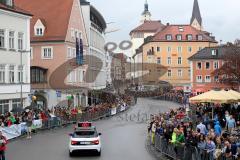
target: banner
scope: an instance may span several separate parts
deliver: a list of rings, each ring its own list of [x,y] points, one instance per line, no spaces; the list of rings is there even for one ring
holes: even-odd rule
[[[83,65],[83,44],[82,39],[78,40],[80,39],[76,38],[76,63],[79,65]]]
[[[9,127],[1,127],[1,130],[3,134],[7,139],[7,140],[15,138],[20,136],[21,134],[21,127],[22,129],[21,125],[13,125]]]

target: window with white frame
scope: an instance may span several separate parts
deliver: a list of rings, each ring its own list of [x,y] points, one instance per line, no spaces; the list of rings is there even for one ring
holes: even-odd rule
[[[9,34],[9,49],[14,49],[14,40],[15,42],[14,38],[15,32],[14,31],[10,31]]]
[[[9,100],[0,100],[0,114],[6,114],[4,113],[9,112]]]
[[[72,83],[73,82],[71,69],[70,69],[66,72],[68,72],[67,81],[68,83]]]
[[[70,59],[72,58],[72,51],[71,47],[68,47],[67,50],[67,58]]]
[[[203,40],[203,36],[201,35],[197,35],[197,40],[202,41]]]
[[[13,99],[12,102],[12,109],[16,108],[21,107],[21,99]]]
[[[24,66],[20,65],[18,67],[18,83],[22,83],[23,81],[23,67]]]
[[[72,57],[75,58],[76,56],[76,48],[72,48]]]
[[[167,47],[167,52],[170,53],[171,53],[171,49],[172,51],[171,47]]]
[[[77,81],[77,70],[76,69],[71,72],[73,72],[72,75],[73,76],[72,79],[75,84]]]
[[[206,62],[205,64],[205,68],[208,70],[209,70],[211,66],[210,67],[210,62]]]
[[[82,32],[80,30],[78,33],[78,36],[81,40],[82,38]]]
[[[182,77],[183,73],[184,72],[180,69],[179,71],[178,69],[178,77]]]
[[[13,0],[7,0],[6,3],[8,6],[12,7],[13,5]]]
[[[182,57],[178,57],[178,65],[181,65],[182,63]]]
[[[161,64],[161,57],[158,57],[157,60],[157,64]]]
[[[79,38],[78,35],[79,37],[78,30],[75,30],[74,34],[75,38]]]
[[[219,62],[218,61],[214,61],[214,69],[218,69],[219,67]]]
[[[201,75],[197,75],[196,78],[196,82],[197,82],[201,83],[202,81],[202,76]]]
[[[188,48],[188,52],[191,53],[192,51],[192,47],[189,46]]]
[[[172,40],[172,35],[168,34],[167,36],[166,34],[166,40],[170,40],[168,41]]]
[[[83,73],[82,69],[79,69],[78,72],[79,82],[82,83],[83,81]]]
[[[187,40],[190,41],[194,40],[193,39],[193,36],[190,34],[187,35]]]
[[[211,76],[210,75],[206,75],[205,77],[205,81],[206,83],[210,83],[211,81]]]
[[[171,65],[172,61],[171,63],[171,57],[168,57],[167,60],[167,64],[170,65]]]
[[[178,34],[176,37],[178,41],[181,41],[182,39],[182,35]]]
[[[20,32],[19,34],[18,32],[18,50],[23,50],[23,38],[24,34]]]
[[[182,53],[182,47],[180,46],[178,47],[177,48],[178,53]]]
[[[53,59],[53,47],[42,47],[42,59]]]
[[[202,69],[202,63],[201,62],[197,62],[197,69],[200,70]]]
[[[14,65],[10,65],[9,68],[9,83],[14,83],[14,78],[15,80],[14,74],[14,70],[15,66]]]
[[[5,83],[5,65],[0,65],[0,83]]]
[[[73,40],[75,37],[75,33],[73,28],[71,28],[71,36]]]
[[[37,29],[36,27],[35,35],[38,36],[43,36],[44,35],[43,30],[43,28],[42,27],[38,27]]]
[[[5,48],[5,30],[1,29],[0,30],[0,48]]]
[[[168,77],[171,77],[172,75],[172,71],[170,70],[169,69],[167,73]]]

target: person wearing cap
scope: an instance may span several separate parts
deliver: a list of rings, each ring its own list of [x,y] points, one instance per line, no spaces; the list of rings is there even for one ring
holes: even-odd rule
[[[5,136],[4,137],[1,130],[0,133],[0,160],[5,160],[5,153],[7,142],[7,140]]]

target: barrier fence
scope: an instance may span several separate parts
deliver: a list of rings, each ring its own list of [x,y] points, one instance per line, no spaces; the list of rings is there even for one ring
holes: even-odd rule
[[[206,149],[201,149],[195,146],[187,145],[187,146],[184,144],[173,144],[168,140],[164,137],[158,134],[156,134],[153,139],[151,138],[149,138],[149,142],[154,148],[157,151],[161,154],[161,157],[164,157],[172,159],[185,160],[215,160],[213,159],[222,160],[239,160],[236,155],[234,155],[230,158],[228,158],[224,157],[224,153],[219,151],[219,153],[215,153],[218,152],[217,150],[209,152],[208,153]]]
[[[98,120],[102,118],[113,116],[122,112],[123,112],[129,108],[130,106],[135,104],[132,100],[129,104],[116,107],[112,108],[103,108],[93,112],[87,112],[79,114],[73,115],[69,115],[53,116],[53,115],[49,118],[45,120],[39,119],[40,120],[35,120],[33,121],[32,130],[35,132],[39,130],[42,130],[51,129],[68,125],[78,121],[93,121]],[[9,139],[13,139],[23,135],[26,134],[27,129],[26,122],[23,122],[19,124],[15,124],[8,127],[0,127],[1,130],[4,136],[9,140]]]

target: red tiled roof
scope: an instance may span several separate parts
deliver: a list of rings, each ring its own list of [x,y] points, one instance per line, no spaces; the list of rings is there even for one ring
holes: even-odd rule
[[[134,32],[152,32],[156,33],[157,32],[165,27],[166,26],[162,24],[161,21],[144,21],[144,23],[134,29],[130,32],[130,34]]]
[[[166,35],[170,34],[171,36],[172,34],[172,40],[169,41],[178,41],[177,39],[177,35],[182,35],[182,41],[188,41],[190,40],[187,40],[187,35],[192,35],[193,39],[191,41],[199,41],[201,40],[197,40],[197,35],[202,35],[203,37],[204,38],[200,41],[215,42],[217,42],[214,37],[209,36],[209,33],[205,31],[201,31],[196,29],[190,25],[168,25],[162,30],[155,34],[152,40],[153,41],[168,41],[170,40],[166,40]],[[179,27],[182,27],[183,29],[183,31],[181,31],[180,32]]]
[[[20,0],[15,0],[15,4],[20,7],[26,10],[31,12],[34,16],[31,20],[31,29],[30,27],[31,35],[31,42],[46,41],[64,41],[66,37],[71,10],[72,10],[73,0]],[[38,19],[43,20],[44,20],[45,29],[44,36],[35,36],[34,33],[34,26]]]
[[[0,3],[0,9],[3,9],[4,10],[13,12],[25,15],[30,16],[31,16],[33,15],[29,12],[22,9],[17,6],[14,5],[13,7],[9,7]]]

